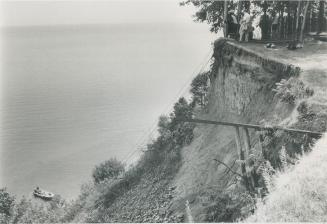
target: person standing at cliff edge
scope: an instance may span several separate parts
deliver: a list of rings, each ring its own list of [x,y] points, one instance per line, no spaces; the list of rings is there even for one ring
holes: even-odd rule
[[[245,35],[245,42],[248,42],[249,38],[250,26],[250,20],[251,18],[249,13],[245,11],[243,12],[243,16],[240,22],[240,32],[239,30],[240,37],[239,41],[241,42],[243,38],[243,35]]]
[[[269,39],[269,17],[266,12],[265,10],[264,13],[260,18],[259,26],[261,29],[261,36],[262,40],[266,40]]]
[[[233,37],[231,38],[237,39],[238,27],[238,22],[236,17],[234,13],[234,10],[230,10],[228,13],[227,21],[228,25],[228,36]]]

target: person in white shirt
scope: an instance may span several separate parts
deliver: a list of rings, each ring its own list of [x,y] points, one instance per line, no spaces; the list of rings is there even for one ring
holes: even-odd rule
[[[251,18],[249,13],[245,11],[244,11],[242,19],[240,21],[240,32],[239,30],[240,37],[239,41],[242,41],[243,37],[244,34],[245,36],[245,41],[248,42],[249,38],[250,26],[250,22]]]

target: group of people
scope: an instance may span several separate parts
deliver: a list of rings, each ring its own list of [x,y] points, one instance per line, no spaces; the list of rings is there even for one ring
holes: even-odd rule
[[[229,10],[227,18],[227,28],[226,32],[228,37],[247,42],[255,37],[256,39],[260,39],[264,40],[276,38],[278,27],[279,18],[277,14],[273,12],[268,15],[265,11],[260,17],[260,19],[254,27],[253,24],[254,20],[256,20],[255,16],[251,15],[246,11],[243,11],[238,17],[233,10]]]
[[[243,39],[247,42],[249,41],[250,35],[250,34],[253,30],[252,23],[252,19],[249,13],[245,11],[241,13],[240,18],[235,14],[234,10],[230,10],[228,13],[227,20],[227,36],[231,37],[232,38],[240,40],[238,41],[243,41]]]
[[[279,18],[279,14],[278,14],[273,11],[271,13],[267,13],[265,10],[263,14],[260,18],[259,26],[261,30],[262,35],[261,39],[265,40],[270,39],[275,39],[277,38],[278,30]]]

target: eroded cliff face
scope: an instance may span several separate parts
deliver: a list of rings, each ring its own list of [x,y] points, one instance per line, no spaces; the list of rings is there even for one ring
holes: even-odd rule
[[[259,124],[263,120],[275,124],[288,117],[294,109],[294,106],[281,103],[275,98],[272,90],[281,79],[286,79],[292,76],[298,76],[300,72],[300,68],[290,65],[281,63],[271,59],[264,58],[259,54],[232,42],[224,40],[217,40],[214,47],[214,61],[211,72],[210,79],[211,84],[207,112],[202,112],[196,117],[204,119]],[[195,136],[193,142],[182,150],[182,165],[172,185],[176,186],[175,195],[175,207],[178,208],[185,200],[189,200],[192,213],[196,221],[207,221],[207,215],[204,211],[206,207],[210,205],[212,196],[216,194],[220,190],[228,188],[233,175],[230,173],[226,174],[226,168],[215,161],[215,159],[222,161],[237,170],[239,169],[238,164],[234,161],[238,159],[235,138],[235,130],[231,127],[198,124],[194,132]],[[256,147],[258,139],[255,132],[250,129],[251,143],[252,147]]]
[[[91,222],[95,220],[102,222],[187,222],[190,215],[195,222],[226,221],[234,221],[239,217],[223,198],[221,206],[217,206],[217,196],[227,192],[232,194],[235,189],[239,192],[247,192],[240,184],[234,185],[237,176],[216,160],[224,162],[235,172],[240,172],[235,137],[235,131],[233,127],[197,124],[194,130],[194,137],[191,143],[181,149],[181,156],[179,152],[180,148],[176,149],[175,162],[168,162],[170,158],[150,160],[151,166],[137,176],[130,186],[127,178],[124,183],[129,186],[112,200],[113,189],[109,186],[103,186],[93,198],[100,199],[93,202],[87,199],[81,201],[85,204],[73,221]],[[310,75],[313,68],[309,66],[303,71],[289,63],[298,65],[303,63],[294,63],[286,58],[270,57],[275,52],[268,52],[266,56],[260,51],[264,50],[262,45],[245,46],[222,38],[214,43],[214,60],[210,73],[210,87],[208,97],[208,106],[196,113],[196,118],[223,121],[257,124],[262,124],[281,125],[289,125],[296,124],[299,116],[298,111],[299,102],[293,104],[283,103],[275,95],[276,82],[294,77],[314,86],[315,95],[308,100],[304,98],[301,102],[307,101],[310,120],[303,123],[306,130],[322,131],[326,130],[327,116],[327,93],[325,89],[327,74],[320,71],[312,74],[319,74],[320,79],[316,81],[316,75]],[[258,144],[258,133],[250,129],[251,147],[256,151],[260,151]],[[241,200],[238,195],[234,195],[237,202]],[[244,132],[241,128],[241,137],[244,138]],[[220,212],[223,217],[214,217]],[[322,130],[314,130],[318,125]],[[243,206],[237,208],[239,212]],[[283,53],[280,49],[279,55]]]

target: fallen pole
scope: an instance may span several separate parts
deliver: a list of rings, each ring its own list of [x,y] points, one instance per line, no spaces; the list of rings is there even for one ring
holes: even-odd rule
[[[289,132],[294,132],[298,133],[307,134],[315,136],[321,136],[324,134],[323,133],[311,131],[306,130],[298,129],[287,128],[279,126],[266,126],[250,124],[238,123],[232,122],[218,121],[199,119],[179,119],[179,121],[184,122],[201,123],[205,124],[222,125],[228,126],[239,127],[252,128],[258,130],[272,130],[276,129],[283,130]]]

